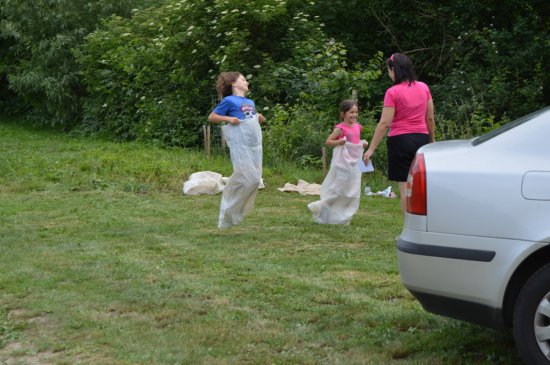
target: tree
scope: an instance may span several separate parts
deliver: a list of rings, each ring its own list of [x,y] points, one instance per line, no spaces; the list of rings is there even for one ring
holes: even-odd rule
[[[201,125],[216,102],[214,86],[217,75],[222,71],[235,70],[243,73],[251,82],[252,97],[269,114],[275,105],[288,103],[314,106],[319,111],[336,110],[341,97],[350,97],[354,82],[366,94],[369,81],[377,77],[380,72],[369,69],[349,68],[345,60],[346,51],[342,44],[328,38],[317,21],[306,12],[310,3],[273,0],[250,2],[245,0],[219,1],[198,0],[191,2],[168,0],[161,6],[136,12],[131,19],[113,17],[103,23],[101,28],[87,37],[85,43],[77,54],[89,93],[84,106],[85,116],[82,128],[91,132],[106,131],[121,138],[151,140],[170,145],[196,146]],[[332,123],[327,118],[314,125]]]
[[[150,0],[131,1],[127,0],[102,0],[98,1],[70,0],[38,0],[34,1],[0,0],[0,31],[3,49],[8,54],[1,59],[3,65],[1,70],[9,83],[9,87],[28,108],[35,121],[53,125],[70,126],[76,123],[80,115],[81,107],[80,99],[86,92],[79,79],[79,70],[71,50],[81,44],[85,36],[96,27],[99,19],[112,14],[129,15],[132,8],[148,5],[157,2]]]
[[[549,39],[550,21],[546,14],[550,13],[550,2],[541,0],[476,1],[472,0],[452,1],[412,1],[399,0],[391,2],[376,0],[329,1],[317,0],[314,6],[314,11],[326,25],[328,34],[343,42],[348,49],[351,63],[359,62],[373,50],[382,50],[387,57],[394,52],[405,53],[412,58],[419,78],[432,86],[439,118],[456,123],[467,123],[475,113],[503,122],[520,116],[550,103],[550,72],[547,60],[550,55]]]

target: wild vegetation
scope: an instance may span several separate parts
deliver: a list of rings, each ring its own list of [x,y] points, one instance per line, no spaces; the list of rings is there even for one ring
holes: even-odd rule
[[[539,0],[487,1],[410,1],[387,2],[376,0],[332,1],[276,0],[248,1],[240,0],[224,1],[202,0],[79,1],[59,0],[27,2],[0,0],[0,92],[2,113],[22,113],[28,120],[86,134],[99,134],[115,139],[148,141],[167,146],[198,147],[201,143],[201,127],[215,102],[214,78],[222,70],[238,70],[250,78],[253,97],[268,120],[265,131],[266,142],[275,146],[276,154],[265,156],[268,163],[279,159],[317,165],[322,143],[335,120],[338,100],[355,95],[360,100],[366,139],[378,119],[384,90],[390,84],[382,65],[384,58],[394,52],[406,53],[412,58],[420,78],[431,86],[436,106],[439,139],[471,137],[550,103],[548,61],[550,57],[548,2]],[[374,159],[381,167],[383,157],[381,152]]]

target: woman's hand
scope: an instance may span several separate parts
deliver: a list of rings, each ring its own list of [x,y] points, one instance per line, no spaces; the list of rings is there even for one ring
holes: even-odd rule
[[[363,157],[363,161],[364,161],[366,165],[371,158],[372,158],[373,152],[374,151],[368,150],[364,153]]]

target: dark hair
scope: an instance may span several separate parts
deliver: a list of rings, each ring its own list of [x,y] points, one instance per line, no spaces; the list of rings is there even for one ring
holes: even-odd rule
[[[242,74],[239,72],[222,72],[218,77],[216,84],[216,89],[219,97],[222,98],[227,96],[232,95],[232,85]]]
[[[417,80],[416,75],[411,61],[409,57],[405,55],[398,53],[394,53],[386,60],[386,64],[388,68],[394,71],[395,76],[394,85],[406,82],[410,84]]]
[[[356,106],[358,109],[358,105],[357,101],[350,99],[346,99],[342,101],[341,102],[339,107],[340,117],[340,121],[343,121],[343,114],[347,112],[354,106]]]

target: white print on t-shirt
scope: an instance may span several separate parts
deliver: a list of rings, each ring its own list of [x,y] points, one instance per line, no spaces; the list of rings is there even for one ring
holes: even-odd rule
[[[241,106],[241,110],[247,119],[250,118],[254,117],[256,114],[256,112],[254,106],[248,104],[244,104]]]

